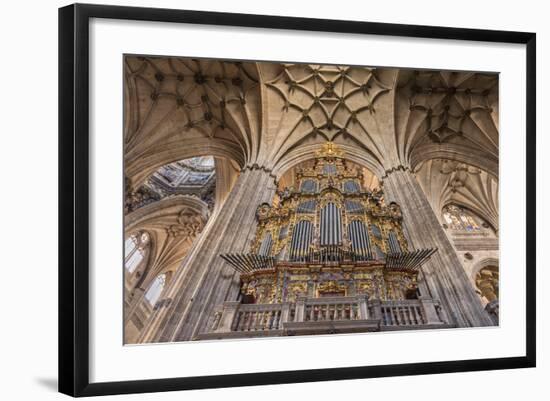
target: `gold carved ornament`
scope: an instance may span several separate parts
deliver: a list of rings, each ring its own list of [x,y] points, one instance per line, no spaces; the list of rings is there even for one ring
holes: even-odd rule
[[[338,146],[331,141],[329,141],[323,145],[320,150],[316,152],[316,157],[319,158],[332,158],[336,157],[340,158],[343,157],[344,153]]]
[[[335,281],[334,280],[330,280],[319,284],[317,287],[317,291],[318,295],[320,295],[324,293],[343,293],[345,297],[347,291],[347,286],[343,284],[339,284]]]

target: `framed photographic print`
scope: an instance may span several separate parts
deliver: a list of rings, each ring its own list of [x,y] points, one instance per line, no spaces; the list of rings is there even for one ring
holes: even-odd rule
[[[191,11],[77,4],[59,9],[60,145],[59,384],[61,393],[82,396],[528,367],[535,366],[535,34],[527,33]]]

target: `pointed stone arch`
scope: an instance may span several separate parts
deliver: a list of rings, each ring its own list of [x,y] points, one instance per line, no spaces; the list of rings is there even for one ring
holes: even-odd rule
[[[164,144],[155,148],[155,153],[148,155],[142,155],[136,158],[134,162],[128,162],[125,167],[126,176],[130,179],[133,188],[137,188],[150,176],[162,166],[182,160],[194,157],[203,156],[212,156],[229,160],[241,168],[245,166],[245,159],[241,149],[231,142],[219,139],[215,139],[195,138],[197,139],[184,139],[177,141]]]
[[[458,162],[470,165],[485,171],[495,177],[498,177],[499,167],[498,162],[498,158],[494,157],[488,157],[488,155],[478,149],[474,149],[458,144],[436,144],[432,143],[420,146],[413,151],[410,156],[411,169],[416,170],[423,162],[434,159],[444,159]]]
[[[287,154],[281,159],[277,163],[272,170],[272,174],[278,179],[287,171],[298,165],[314,158],[315,153],[319,148],[319,144],[311,144],[297,148]],[[382,163],[373,155],[359,148],[344,144],[338,144],[338,145],[345,155],[344,159],[348,160],[356,164],[364,167],[376,175],[377,179],[380,180],[384,173]]]

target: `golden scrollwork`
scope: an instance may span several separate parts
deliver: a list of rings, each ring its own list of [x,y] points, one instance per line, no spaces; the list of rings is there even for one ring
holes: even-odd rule
[[[372,296],[374,292],[374,284],[372,280],[368,280],[370,281],[360,281],[356,283],[356,293],[359,294],[369,294],[369,296]]]
[[[317,285],[317,291],[318,295],[329,294],[339,294],[346,295],[347,291],[347,287],[345,284],[341,284],[334,280],[330,280],[321,283]]]
[[[307,295],[307,282],[292,282],[288,285],[287,290],[287,301],[289,302],[293,302],[295,301],[297,297]]]

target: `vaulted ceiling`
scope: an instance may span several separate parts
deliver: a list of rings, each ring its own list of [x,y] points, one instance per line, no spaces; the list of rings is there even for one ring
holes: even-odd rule
[[[386,94],[386,102],[392,86],[393,73],[385,71],[382,73],[370,68],[293,64],[273,64],[261,63],[260,68],[265,84],[264,100],[267,104],[268,118],[265,122],[263,143],[266,150],[264,154],[268,165],[275,166],[299,148],[309,144],[317,144],[331,141],[354,148],[377,165],[383,166],[386,151],[381,131],[377,125],[376,113],[383,113],[384,107],[376,107]]]
[[[478,167],[497,175],[498,169],[498,75],[467,72],[431,71],[421,71],[401,70],[398,75],[395,99],[395,133],[400,162],[404,165],[414,167],[424,160],[439,157],[464,162]]]
[[[125,170],[133,185],[138,185],[162,165],[196,156],[210,155],[234,160],[242,167],[257,154],[261,115],[259,108],[261,104],[257,67],[254,63],[225,62],[175,58],[125,57]]]
[[[220,160],[229,160],[240,168],[257,165],[280,177],[290,168],[311,158],[318,146],[328,140],[334,141],[345,151],[347,158],[368,168],[381,179],[388,170],[400,166],[414,170],[420,177],[432,159],[451,160],[479,170],[478,179],[497,182],[498,170],[498,75],[490,73],[422,71],[388,68],[207,60],[173,57],[149,57],[127,56],[125,60],[125,172],[133,187],[141,185],[155,171],[163,165],[194,156],[211,155]],[[440,169],[434,160],[431,171]],[[441,180],[449,179],[449,174],[442,174]]]
[[[422,162],[418,165],[415,173],[434,210],[440,215],[443,208],[450,204],[462,206],[472,211],[491,225],[494,230],[498,230],[499,224],[498,216],[499,194],[498,180],[492,175],[480,169],[459,162],[440,159],[433,159]]]

